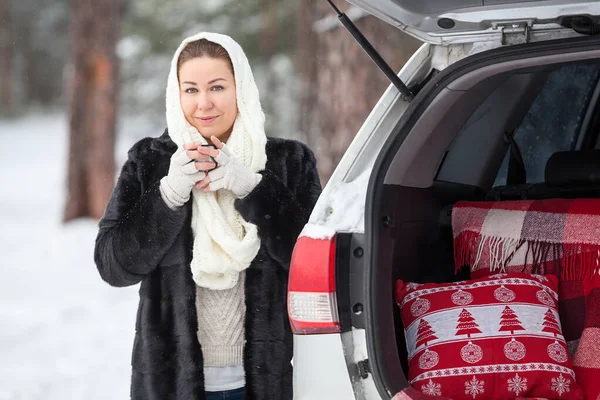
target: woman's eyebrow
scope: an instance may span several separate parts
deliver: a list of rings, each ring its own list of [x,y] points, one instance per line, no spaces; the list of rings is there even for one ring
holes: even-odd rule
[[[197,83],[190,81],[185,81],[181,83],[184,84],[188,84],[197,86]]]
[[[218,81],[221,80],[225,81],[225,79],[223,78],[218,78],[214,79],[208,82],[207,84],[209,85]]]

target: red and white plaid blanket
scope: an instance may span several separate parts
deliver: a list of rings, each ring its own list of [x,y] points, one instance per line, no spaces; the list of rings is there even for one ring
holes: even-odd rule
[[[452,219],[454,241],[455,263],[457,269],[468,264],[473,272],[482,269],[494,272],[519,271],[530,271],[534,273],[554,273],[566,279],[592,277],[598,273],[600,262],[600,199],[551,199],[492,202],[460,202],[454,205]]]
[[[566,340],[568,331],[572,337],[573,366],[577,382],[584,392],[587,400],[600,400],[600,276],[596,275],[593,279],[587,279],[561,282],[559,286],[559,315]]]
[[[559,292],[559,314],[564,336],[574,360],[574,368],[578,383],[584,391],[588,400],[600,400],[600,199],[552,199],[493,202],[459,202],[454,206],[452,218],[454,242],[455,264],[457,270],[466,265],[470,267],[472,279],[497,273],[510,272],[551,273],[560,277]]]

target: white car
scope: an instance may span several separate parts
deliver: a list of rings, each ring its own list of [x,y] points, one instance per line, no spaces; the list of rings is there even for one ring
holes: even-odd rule
[[[289,274],[288,309],[294,335],[294,398],[298,400],[331,399],[388,399],[407,386],[404,335],[394,298],[394,282],[399,278],[422,282],[455,280],[449,211],[456,200],[523,198],[543,184],[546,161],[555,152],[600,148],[600,35],[600,2],[511,0],[350,0],[354,5],[422,40],[423,44],[397,75],[415,97],[402,95],[394,84],[389,86],[364,123],[330,179],[296,245]],[[598,175],[590,174],[590,184],[597,184],[595,196],[600,196]]]

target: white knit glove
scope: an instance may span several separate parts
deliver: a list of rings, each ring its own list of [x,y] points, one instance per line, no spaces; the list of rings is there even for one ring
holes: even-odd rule
[[[210,179],[210,191],[216,191],[223,188],[232,191],[238,198],[242,198],[248,195],[258,184],[262,178],[261,174],[253,172],[230,153],[225,144],[220,150],[219,155],[214,159],[217,163],[218,167],[208,172]]]
[[[171,156],[169,170],[167,175],[161,179],[160,186],[161,194],[164,200],[170,208],[180,207],[190,199],[191,191],[195,184],[206,176],[206,172],[197,170],[194,161],[187,156],[185,149],[180,148]]]

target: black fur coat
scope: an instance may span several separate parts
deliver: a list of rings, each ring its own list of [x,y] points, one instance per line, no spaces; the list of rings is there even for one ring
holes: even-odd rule
[[[203,357],[196,334],[197,322],[195,303],[195,286],[189,266],[192,254],[191,201],[177,210],[170,209],[162,199],[159,190],[159,180],[167,174],[171,156],[177,148],[166,132],[160,137],[143,139],[132,147],[100,224],[95,249],[95,261],[101,277],[111,285],[121,287],[141,283],[132,360],[131,398],[137,400],[203,400],[204,394]],[[236,201],[235,206],[245,220],[257,225],[261,243],[260,251],[246,272],[245,288],[246,304],[244,366],[246,377],[246,400],[292,400],[292,372],[293,340],[286,307],[288,268],[295,240],[304,226],[321,191],[314,155],[306,146],[296,141],[269,138],[266,146],[267,162],[261,182],[247,197]]]

